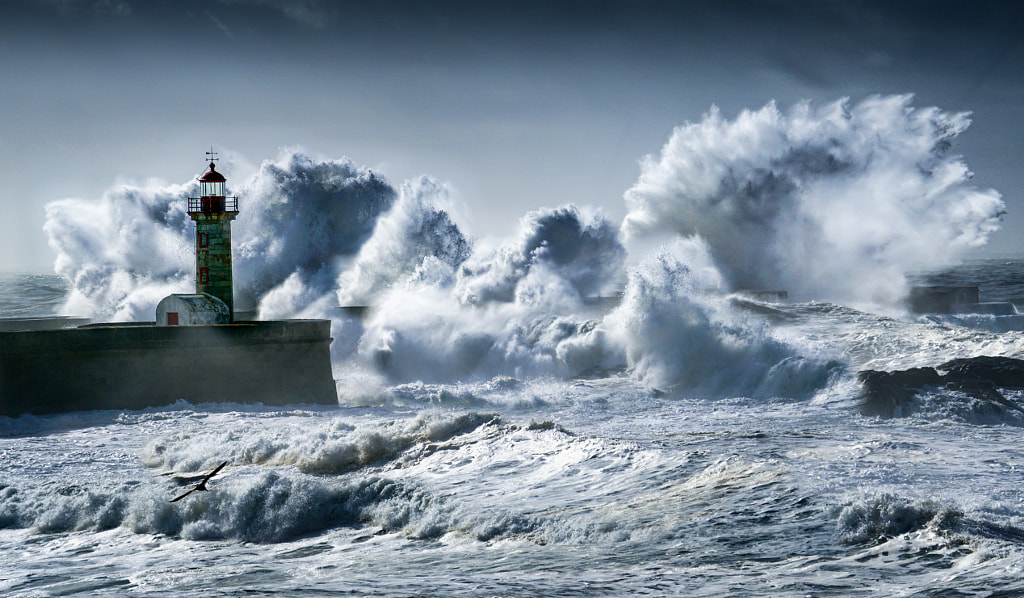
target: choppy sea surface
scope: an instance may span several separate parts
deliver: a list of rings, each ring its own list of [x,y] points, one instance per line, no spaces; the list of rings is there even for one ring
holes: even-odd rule
[[[1024,410],[1021,390],[1005,389],[1011,408],[986,409],[958,390],[923,391],[900,417],[862,416],[856,372],[936,365],[952,358],[985,355],[1024,357],[1024,325],[1018,316],[915,316],[896,309],[826,303],[740,304],[737,317],[761,323],[760,334],[814,357],[796,362],[766,350],[728,353],[721,342],[705,362],[683,346],[701,341],[696,334],[667,334],[657,346],[695,368],[682,387],[650,388],[630,367],[591,372],[582,377],[507,375],[396,383],[382,373],[335,363],[341,401],[337,408],[297,404],[284,408],[222,403],[187,404],[136,411],[97,411],[0,419],[0,594],[7,596],[129,595],[426,596],[1024,596]],[[934,284],[977,284],[985,301],[1014,301],[1024,296],[1024,261],[987,260],[920,277]],[[0,318],[53,315],[68,288],[55,276],[0,276]],[[228,463],[203,492],[169,502],[224,460]]]

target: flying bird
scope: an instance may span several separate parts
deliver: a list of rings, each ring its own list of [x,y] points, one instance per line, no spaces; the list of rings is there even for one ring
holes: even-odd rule
[[[218,466],[201,480],[197,485],[181,495],[171,500],[170,502],[175,502],[184,498],[193,492],[198,491],[206,491],[207,489],[206,485],[208,481],[224,467],[229,462],[225,461]]]

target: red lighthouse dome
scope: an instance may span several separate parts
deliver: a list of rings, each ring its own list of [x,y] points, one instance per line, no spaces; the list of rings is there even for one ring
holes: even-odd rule
[[[209,171],[204,174],[199,180],[200,184],[200,193],[201,197],[222,197],[226,194],[224,193],[226,179],[223,175],[215,170],[215,163],[211,161],[209,165]]]

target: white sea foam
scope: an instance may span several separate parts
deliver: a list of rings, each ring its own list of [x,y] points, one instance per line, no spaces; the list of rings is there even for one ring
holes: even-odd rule
[[[165,489],[151,485],[126,485],[108,492],[97,492],[74,486],[25,490],[9,487],[0,489],[0,529],[27,527],[38,533],[49,534],[78,531],[94,532],[123,527],[140,534],[163,534],[195,540],[236,539],[253,542],[280,542],[338,527],[371,525],[391,531],[401,530],[409,521],[411,514],[425,509],[430,500],[424,493],[383,478],[370,478],[349,482],[332,482],[270,471],[218,483],[215,487],[182,504],[168,502]]]
[[[305,473],[336,474],[356,470],[368,465],[385,463],[400,456],[403,452],[418,444],[446,441],[455,436],[498,421],[496,416],[472,412],[448,415],[425,412],[412,419],[358,427],[339,421],[329,421],[315,428],[307,424],[296,428],[280,428],[268,434],[258,432],[259,428],[254,426],[242,433],[237,429],[211,435],[201,430],[190,430],[161,438],[149,444],[143,452],[143,461],[149,467],[182,471],[198,471],[212,468],[224,460],[237,464],[281,466],[290,465]]]
[[[1024,315],[1019,314],[1011,315],[965,314],[931,314],[919,317],[920,321],[937,323],[948,326],[958,326],[997,333],[1014,332],[1024,332]]]
[[[930,526],[937,529],[941,526],[948,527],[963,514],[950,507],[943,506],[931,500],[910,501],[890,494],[881,494],[844,506],[838,514],[837,523],[840,534],[844,541],[852,543],[878,542],[888,538]]]

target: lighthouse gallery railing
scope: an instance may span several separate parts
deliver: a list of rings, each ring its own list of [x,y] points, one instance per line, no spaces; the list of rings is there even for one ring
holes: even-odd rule
[[[197,198],[192,197],[188,198],[188,213],[203,213],[238,212],[238,208],[237,197],[229,196],[225,197],[221,196],[210,196]]]

